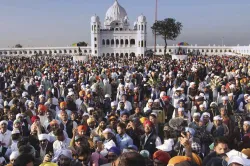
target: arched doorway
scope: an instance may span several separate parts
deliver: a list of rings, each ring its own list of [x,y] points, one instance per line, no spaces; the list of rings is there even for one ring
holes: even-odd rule
[[[130,42],[131,45],[135,45],[135,39],[131,39]]]
[[[125,45],[128,45],[128,39],[125,39]]]
[[[119,41],[120,40],[116,39],[116,45],[119,45]]]
[[[106,41],[106,45],[110,45],[110,42],[108,38]]]
[[[135,53],[133,51],[131,54],[130,52],[130,57],[135,57]]]
[[[111,40],[111,45],[114,45],[114,39]]]

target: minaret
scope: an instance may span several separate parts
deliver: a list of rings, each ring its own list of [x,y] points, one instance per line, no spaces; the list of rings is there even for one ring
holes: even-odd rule
[[[91,17],[91,48],[92,52],[91,55],[95,56],[99,56],[100,54],[101,39],[100,38],[100,21],[99,17],[95,15]]]
[[[137,57],[138,55],[142,56],[142,55],[144,56],[146,50],[147,42],[147,38],[146,40],[147,34],[147,26],[146,17],[142,15],[138,17],[137,22],[137,44],[136,42],[137,50]]]

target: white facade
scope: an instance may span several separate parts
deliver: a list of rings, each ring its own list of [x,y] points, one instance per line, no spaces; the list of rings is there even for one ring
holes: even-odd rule
[[[134,23],[132,28],[131,28],[128,16],[125,9],[115,0],[114,4],[107,10],[103,25],[102,27],[101,22],[98,16],[92,16],[90,28],[91,28],[91,46],[83,47],[80,48],[76,47],[40,47],[18,48],[0,48],[0,55],[33,55],[37,54],[58,55],[64,54],[71,55],[79,55],[80,51],[83,55],[102,56],[130,56],[128,55],[143,56],[146,50],[154,50],[154,46],[147,46],[147,25],[146,16],[140,15]],[[190,45],[192,46],[185,46],[187,49],[187,53],[195,51],[203,55],[220,55],[231,54],[246,55],[250,55],[250,46],[204,46]],[[172,46],[168,46],[167,53],[176,54],[175,50],[180,46],[174,45]],[[162,55],[164,51],[164,46],[156,46],[156,55]]]

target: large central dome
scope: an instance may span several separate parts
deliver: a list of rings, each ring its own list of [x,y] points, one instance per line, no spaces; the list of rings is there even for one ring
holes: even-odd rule
[[[125,18],[127,18],[127,14],[125,9],[121,6],[120,5],[117,0],[115,0],[114,4],[110,7],[106,13],[106,15],[105,20],[109,20],[110,22],[115,21],[124,21]]]

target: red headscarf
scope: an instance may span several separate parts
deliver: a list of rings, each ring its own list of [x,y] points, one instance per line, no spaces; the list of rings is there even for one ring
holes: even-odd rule
[[[41,119],[37,116],[32,116],[31,120],[33,124],[36,120],[40,120]]]
[[[40,104],[38,107],[38,110],[39,108],[42,112],[46,112],[47,111],[47,107],[44,105]]]
[[[151,127],[153,127],[154,126],[152,122],[150,120],[146,120],[145,122],[144,120],[143,126],[146,127],[144,126],[149,125]]]
[[[78,128],[78,132],[81,132],[82,130],[86,132],[87,130],[87,126],[85,125],[82,125],[78,126],[77,130]]]

